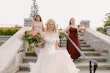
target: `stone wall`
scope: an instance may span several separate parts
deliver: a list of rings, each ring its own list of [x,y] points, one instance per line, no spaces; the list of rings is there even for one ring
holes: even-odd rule
[[[90,44],[90,47],[95,49],[96,50],[100,51],[100,55],[101,54],[105,51],[108,51],[103,55],[107,57],[108,61],[110,61],[110,40],[109,42],[110,38],[110,37],[99,32],[89,28],[87,28],[84,33],[83,38],[85,42],[86,40],[87,44]]]

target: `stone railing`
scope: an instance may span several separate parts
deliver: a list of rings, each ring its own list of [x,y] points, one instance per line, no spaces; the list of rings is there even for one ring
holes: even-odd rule
[[[23,41],[21,39],[21,35],[23,35],[23,34],[26,30],[30,30],[30,27],[24,27],[22,28],[10,38],[0,47],[0,73],[15,73],[19,68],[19,64],[22,59],[23,52],[20,52],[20,50],[24,49],[23,46]]]
[[[99,50],[101,54],[102,53],[105,53],[103,55],[107,57],[108,61],[110,61],[110,36],[105,35],[95,30],[94,30],[87,28],[86,29],[83,36],[84,41],[88,42],[86,43],[91,45],[90,46],[90,47],[96,49],[94,50]]]

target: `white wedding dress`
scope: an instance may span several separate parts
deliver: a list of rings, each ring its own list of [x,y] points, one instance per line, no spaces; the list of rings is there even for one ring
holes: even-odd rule
[[[66,49],[58,50],[55,49],[55,44],[58,39],[59,41],[58,37],[54,36],[56,35],[51,36],[53,35],[48,35],[46,36],[45,36],[44,40],[46,41],[45,46],[42,50],[41,48],[40,54],[38,55],[38,59],[36,63],[35,64],[33,63],[29,63],[30,65],[30,73],[78,73],[79,69],[77,69],[75,65],[70,57],[70,56]]]

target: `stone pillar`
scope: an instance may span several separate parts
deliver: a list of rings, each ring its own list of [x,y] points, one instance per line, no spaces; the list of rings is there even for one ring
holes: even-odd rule
[[[90,26],[90,21],[88,20],[83,20],[81,21],[79,26],[84,26],[85,28],[89,28]]]
[[[110,26],[106,26],[105,28],[107,32],[107,35],[110,36]]]
[[[24,26],[28,27],[27,26],[29,27],[33,25],[32,24],[33,20],[30,18],[25,18],[24,21]]]

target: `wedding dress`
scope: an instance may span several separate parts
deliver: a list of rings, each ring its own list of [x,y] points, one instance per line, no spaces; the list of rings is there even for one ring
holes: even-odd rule
[[[35,64],[33,63],[29,63],[30,65],[30,73],[78,73],[79,69],[77,69],[70,56],[66,49],[58,50],[55,49],[55,44],[57,40],[59,40],[57,36],[55,35],[46,35],[44,38],[45,42],[46,42],[44,47],[45,48],[41,49],[39,56],[38,54],[38,59],[36,63]]]

